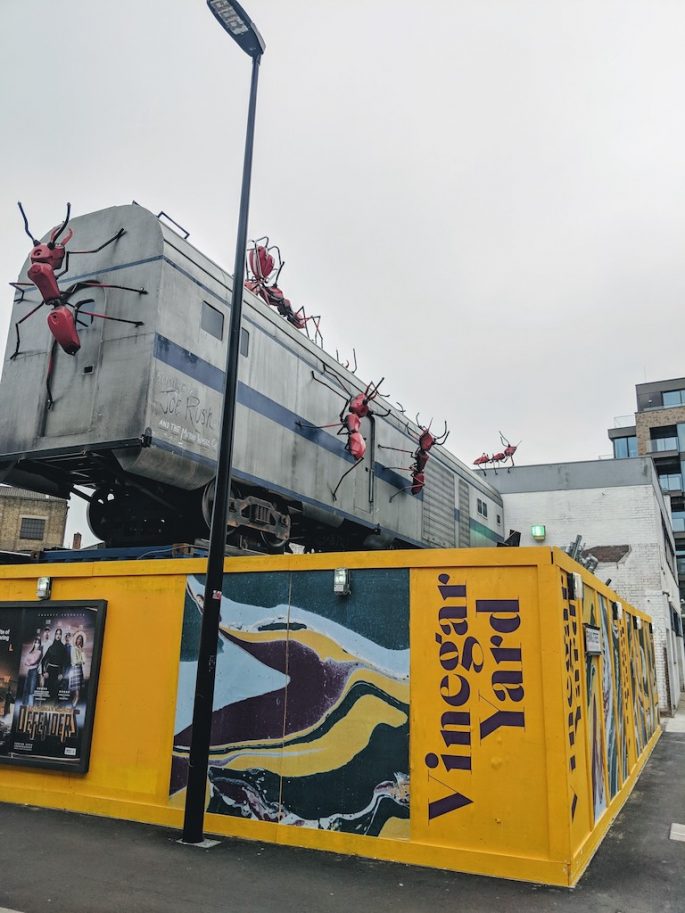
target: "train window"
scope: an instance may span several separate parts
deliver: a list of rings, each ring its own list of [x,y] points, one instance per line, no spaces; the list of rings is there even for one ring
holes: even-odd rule
[[[202,301],[201,328],[218,339],[223,339],[223,332],[224,318],[221,312],[204,301]]]
[[[479,498],[477,500],[477,510],[480,515],[487,518],[488,514],[487,509],[487,503]]]
[[[249,353],[249,332],[245,328],[241,328],[240,345],[240,354],[246,357]]]

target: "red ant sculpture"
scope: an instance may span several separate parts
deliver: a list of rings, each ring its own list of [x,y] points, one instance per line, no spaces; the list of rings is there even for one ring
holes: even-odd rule
[[[353,465],[343,473],[332,492],[333,500],[337,500],[337,492],[344,478],[361,464],[366,452],[366,441],[361,432],[361,419],[368,417],[372,417],[379,413],[372,411],[371,404],[379,395],[383,378],[377,383],[370,382],[363,392],[354,394],[349,390],[338,376],[334,375],[345,393],[342,393],[326,382],[321,380],[312,372],[313,379],[322,384],[338,396],[346,400],[340,413],[338,422],[317,426],[296,422],[302,427],[318,430],[340,426],[337,435],[346,434],[347,440],[344,449],[353,457],[354,461]],[[389,409],[382,415],[389,415]],[[324,372],[328,371],[324,363]]]
[[[46,320],[53,338],[53,350],[49,359],[46,383],[48,394],[48,408],[52,408],[53,402],[50,386],[50,381],[54,360],[54,346],[59,345],[68,355],[75,355],[81,347],[77,325],[88,326],[79,319],[80,315],[98,318],[131,324],[136,327],[144,325],[142,321],[130,320],[83,310],[83,305],[94,302],[92,297],[73,304],[68,300],[75,294],[86,289],[101,288],[110,288],[147,294],[145,290],[87,280],[74,283],[64,290],[59,287],[57,280],[69,270],[69,255],[96,253],[118,240],[126,231],[122,228],[111,238],[95,249],[66,252],[66,245],[74,235],[70,228],[61,242],[60,237],[67,227],[70,217],[71,206],[68,202],[66,216],[62,224],[52,231],[48,242],[43,244],[32,236],[23,206],[19,201],[18,206],[23,218],[25,231],[34,245],[30,255],[31,265],[27,273],[30,283],[15,282],[9,283],[22,294],[15,303],[23,302],[27,289],[35,285],[41,296],[41,302],[15,323],[16,347],[9,360],[14,360],[20,353],[20,325],[44,305],[52,308]]]
[[[267,305],[275,307],[286,320],[298,329],[304,329],[310,339],[308,324],[311,322],[314,328],[314,341],[323,347],[323,340],[320,330],[320,315],[307,316],[302,306],[295,312],[289,299],[285,298],[284,294],[277,284],[282,269],[285,263],[281,258],[280,249],[275,245],[269,246],[269,238],[265,237],[253,242],[253,246],[248,255],[248,278],[244,283],[246,288],[263,299]],[[277,261],[271,252],[276,252]]]
[[[443,433],[438,436],[432,434],[430,430],[432,419],[428,426],[421,426],[418,414],[415,420],[421,432],[416,440],[417,446],[415,451],[379,445],[383,449],[388,449],[404,453],[410,453],[413,457],[413,464],[409,467],[388,467],[395,469],[404,469],[411,472],[412,484],[406,488],[398,490],[389,500],[391,501],[399,494],[404,491],[410,491],[412,495],[416,496],[422,491],[425,485],[425,468],[430,457],[430,450],[436,445],[444,445],[449,435],[446,422]],[[414,433],[407,424],[406,429],[410,436]]]
[[[511,465],[515,466],[513,458],[520,444],[512,445],[503,435],[501,431],[499,433],[503,451],[493,453],[491,457],[485,452],[473,461],[473,465],[482,469],[485,473],[485,468],[488,464],[492,464],[495,474],[497,474],[496,466],[500,464],[504,464],[507,460],[511,460]]]
[[[70,228],[61,243],[59,239],[69,222],[71,206],[68,202],[66,217],[62,224],[51,232],[49,243],[42,244],[32,236],[23,206],[20,201],[18,205],[23,218],[25,231],[34,245],[30,255],[31,265],[28,271],[29,283],[14,282],[10,284],[22,293],[17,303],[23,302],[27,289],[33,285],[38,289],[42,299],[38,305],[15,323],[16,347],[11,359],[20,354],[20,339],[19,326],[45,304],[53,309],[48,316],[48,325],[55,340],[67,354],[74,355],[80,350],[80,342],[76,326],[80,314],[139,326],[144,325],[142,321],[130,320],[82,310],[84,304],[90,303],[95,299],[86,299],[74,305],[68,301],[75,294],[86,289],[99,288],[110,288],[147,294],[145,290],[118,285],[101,283],[97,280],[87,280],[75,283],[65,289],[60,288],[57,280],[69,270],[69,255],[97,253],[120,238],[126,231],[122,228],[111,238],[95,249],[66,252],[66,245],[74,235]],[[61,272],[55,272],[65,264]]]

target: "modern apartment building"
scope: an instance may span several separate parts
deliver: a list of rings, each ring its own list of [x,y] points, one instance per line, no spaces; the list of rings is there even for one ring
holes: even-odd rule
[[[636,456],[648,456],[652,458],[661,488],[670,501],[672,530],[674,534],[681,607],[685,607],[685,522],[685,377],[636,385],[636,399],[637,409],[633,416],[625,416],[615,420],[615,427],[607,431],[613,445],[614,457],[620,459]]]

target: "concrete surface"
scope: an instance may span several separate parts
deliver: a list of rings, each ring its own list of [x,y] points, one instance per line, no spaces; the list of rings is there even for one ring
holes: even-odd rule
[[[685,823],[685,733],[672,731],[663,734],[631,797],[611,829],[577,888],[571,891],[243,841],[225,840],[208,851],[177,844],[178,833],[162,828],[0,803],[0,906],[22,913],[285,913],[364,913],[390,910],[394,913],[486,913],[685,913],[685,853],[683,844],[669,839],[671,823]]]

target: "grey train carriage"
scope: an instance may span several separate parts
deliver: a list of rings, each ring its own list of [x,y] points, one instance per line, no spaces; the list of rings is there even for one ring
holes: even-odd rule
[[[45,306],[19,325],[19,346],[14,325],[41,301],[36,287],[15,295],[0,389],[0,481],[51,495],[79,494],[89,499],[88,516],[93,533],[108,545],[167,544],[206,536],[211,508],[227,338],[231,277],[146,209],[134,204],[106,209],[73,219],[74,249],[93,249],[124,227],[125,234],[98,253],[72,257],[60,287],[85,278],[145,290],[146,294],[96,286],[82,293],[90,312],[142,322],[142,326],[81,316],[80,349],[74,357],[53,345]],[[346,386],[354,395],[364,388],[359,379],[247,290],[244,297],[234,455],[234,485],[229,514],[229,538],[262,550],[278,551],[293,542],[312,550],[493,545],[502,538],[502,501],[497,491],[440,446],[432,450],[423,491],[416,497],[405,491],[411,475],[395,468],[411,457],[383,447],[415,449],[416,426],[384,400],[377,401],[377,411],[391,414],[361,421],[367,449],[363,463],[343,479],[335,498],[332,491],[353,461],[336,429],[313,429],[336,420],[345,402],[331,388]],[[26,283],[28,259],[19,278]]]

